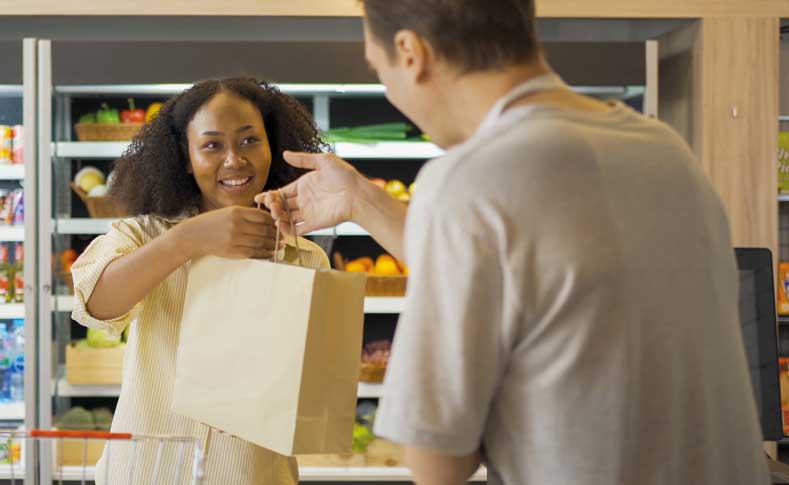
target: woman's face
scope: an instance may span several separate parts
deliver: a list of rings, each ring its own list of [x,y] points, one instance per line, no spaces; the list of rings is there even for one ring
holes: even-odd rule
[[[231,93],[219,92],[197,111],[187,128],[190,163],[188,170],[194,177],[202,195],[201,212],[232,206],[251,206],[254,202],[254,196],[261,192],[266,183],[272,162],[271,152],[261,113],[252,103]]]

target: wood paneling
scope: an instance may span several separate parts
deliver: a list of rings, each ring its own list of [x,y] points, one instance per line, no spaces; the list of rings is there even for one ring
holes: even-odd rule
[[[237,0],[230,2],[211,0],[86,0],[73,1],[48,0],[0,0],[0,11],[4,15],[204,15],[309,16],[358,16],[361,12],[358,0]],[[789,17],[789,2],[784,0],[558,0],[538,0],[539,15],[543,17],[574,18],[689,18],[750,15],[754,16]]]
[[[779,48],[778,20],[767,18],[719,18],[699,20],[697,24],[667,37],[662,44],[663,53],[661,80],[661,117],[675,126],[689,141],[727,207],[732,229],[733,243],[738,246],[762,246],[777,250],[777,162],[778,70]]]

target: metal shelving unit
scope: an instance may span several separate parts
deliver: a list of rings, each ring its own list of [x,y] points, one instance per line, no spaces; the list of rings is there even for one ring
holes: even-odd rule
[[[346,159],[428,159],[438,157],[445,152],[430,142],[410,141],[401,142],[363,143],[337,143],[331,146],[337,155]],[[57,158],[91,159],[115,159],[121,156],[129,146],[129,142],[55,142],[53,148],[53,152]]]
[[[299,467],[299,478],[301,482],[366,482],[370,481],[393,482],[412,481],[413,477],[407,468],[401,467]],[[78,466],[66,466],[54,473],[54,478],[66,481],[79,481],[83,479],[83,468]],[[478,482],[487,480],[487,472],[483,467],[474,474],[470,481]],[[85,467],[84,476],[87,480],[93,480],[95,476],[95,467]]]
[[[401,312],[404,304],[404,298],[396,297],[367,297],[365,300],[364,309],[366,314],[397,314]],[[74,308],[74,297],[69,295],[59,295],[53,297],[52,306],[57,312],[71,312]],[[0,304],[0,311],[1,313],[4,307]],[[19,318],[17,317],[6,317],[9,318]],[[12,310],[9,309],[9,315]],[[3,314],[0,314],[1,319]]]
[[[20,319],[25,317],[25,305],[22,303],[6,303],[4,304],[0,304],[0,319]]]

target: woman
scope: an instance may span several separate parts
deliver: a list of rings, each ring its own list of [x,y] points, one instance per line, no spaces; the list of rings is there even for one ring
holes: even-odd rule
[[[117,162],[110,193],[135,216],[115,223],[109,233],[96,239],[73,266],[76,302],[73,318],[81,324],[117,335],[130,326],[121,393],[112,427],[113,431],[152,435],[195,436],[207,443],[204,484],[297,484],[299,472],[294,458],[279,455],[226,434],[210,433],[206,426],[170,412],[178,338],[190,260],[209,255],[231,258],[269,259],[280,248],[286,261],[295,261],[298,255],[291,239],[275,249],[275,228],[270,215],[254,206],[254,196],[264,190],[274,189],[295,180],[301,173],[283,161],[283,150],[320,151],[324,148],[312,119],[296,100],[249,78],[201,82],[164,104],[157,118],[146,124],[127,152]],[[130,446],[115,444],[106,463],[107,450],[96,471],[99,484],[107,472],[110,483],[125,483],[134,472],[134,483],[150,483],[155,463],[155,446],[140,446],[138,457]],[[329,267],[328,258],[317,245],[305,240],[300,241],[302,264],[313,267]],[[175,449],[167,449],[163,469],[168,472],[158,483],[174,484]]]

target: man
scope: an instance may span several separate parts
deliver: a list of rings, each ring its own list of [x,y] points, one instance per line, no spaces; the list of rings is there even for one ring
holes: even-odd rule
[[[448,153],[426,164],[418,178],[415,198],[408,210],[333,155],[286,154],[291,165],[315,170],[281,192],[301,234],[349,220],[364,226],[389,252],[405,257],[412,273],[376,424],[376,433],[406,446],[407,462],[419,484],[462,484],[484,460],[491,482],[513,485],[768,483],[768,477],[737,317],[737,274],[725,211],[686,144],[664,124],[640,115],[620,103],[605,103],[573,93],[548,67],[535,34],[533,0],[365,0],[366,57],[387,88],[387,98]],[[259,195],[286,232],[288,215],[278,193]]]

